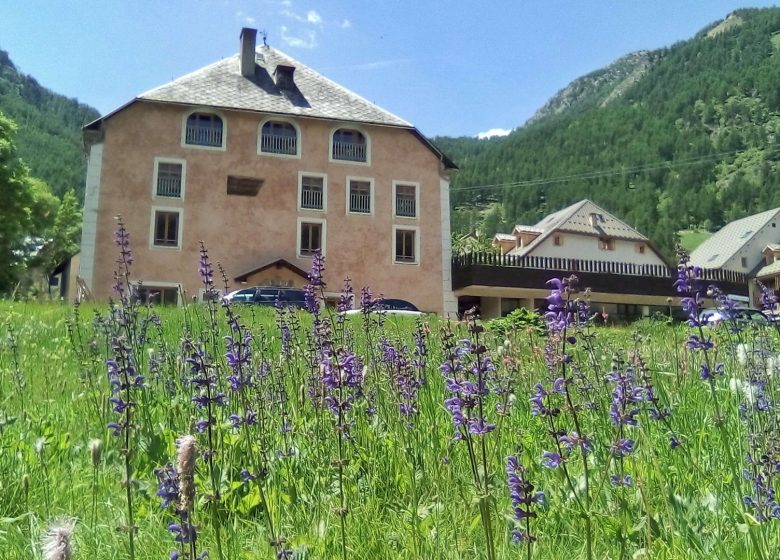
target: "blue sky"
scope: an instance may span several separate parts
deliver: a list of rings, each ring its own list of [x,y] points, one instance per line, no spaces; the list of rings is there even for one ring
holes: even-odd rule
[[[737,8],[772,6],[776,2],[720,0],[453,0],[447,1],[409,0],[156,0],[5,0],[0,7],[0,48],[7,51],[17,66],[47,87],[108,112],[143,92],[236,52],[242,25],[266,30],[269,43],[371,101],[409,121],[427,135],[473,136],[492,129],[511,129],[520,125],[561,88],[577,77],[600,68],[631,51],[664,47],[687,38]]]

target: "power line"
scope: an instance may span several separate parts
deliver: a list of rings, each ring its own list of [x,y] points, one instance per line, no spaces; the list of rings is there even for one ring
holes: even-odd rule
[[[549,178],[535,179],[495,184],[451,188],[452,192],[526,186],[542,186],[568,182],[576,180],[585,180],[618,175],[639,173],[666,168],[673,169],[677,167],[687,166],[714,160],[730,155],[734,155],[744,152],[744,150],[724,152],[672,161],[670,160],[631,167],[623,167],[610,170],[586,172],[582,173]],[[779,151],[780,147],[765,150],[769,154]]]

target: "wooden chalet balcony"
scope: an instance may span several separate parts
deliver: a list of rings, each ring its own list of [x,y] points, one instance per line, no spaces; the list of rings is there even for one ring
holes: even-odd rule
[[[592,260],[531,256],[502,255],[495,253],[468,253],[454,256],[452,260],[452,284],[454,290],[461,290],[470,286],[540,289],[548,289],[546,282],[551,278],[568,276],[574,274],[578,276],[581,289],[590,288],[593,292],[678,297],[673,285],[676,277],[676,269],[667,266]],[[710,270],[704,269],[703,280],[705,284],[716,284],[723,292],[744,295],[748,295],[748,278],[745,274],[717,269]]]

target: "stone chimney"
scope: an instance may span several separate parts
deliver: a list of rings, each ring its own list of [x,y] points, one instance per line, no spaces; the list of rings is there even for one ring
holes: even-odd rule
[[[290,90],[294,89],[294,75],[295,67],[286,65],[280,65],[282,64],[276,66],[274,73],[275,82],[278,88],[282,90]]]
[[[240,36],[240,63],[241,75],[247,78],[254,77],[255,69],[255,54],[257,30],[250,28],[242,28]]]

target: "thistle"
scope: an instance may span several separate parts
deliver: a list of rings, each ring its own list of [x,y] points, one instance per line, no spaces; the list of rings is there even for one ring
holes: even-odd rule
[[[196,440],[194,436],[190,435],[185,435],[180,438],[177,443],[177,463],[176,470],[179,477],[179,508],[187,512],[192,512],[194,507],[194,502],[195,488],[194,479],[196,452]]]
[[[98,471],[102,458],[103,442],[99,439],[90,439],[88,443],[88,449],[90,453],[90,458],[93,472],[92,489],[92,529],[94,529],[96,520],[97,500]]]
[[[162,468],[154,470],[158,481],[158,489],[156,495],[162,499],[161,507],[172,509],[177,517],[177,521],[168,525],[168,529],[174,536],[174,541],[182,546],[188,560],[194,560],[208,557],[206,550],[198,556],[197,549],[197,528],[194,523],[195,487],[194,478],[197,453],[196,438],[191,435],[186,435],[179,438],[176,443],[177,447],[176,467],[169,464]],[[178,559],[182,551],[178,549],[172,551],[170,557]]]
[[[53,521],[48,527],[47,531],[42,539],[42,552],[43,560],[71,560],[73,552],[73,536],[76,520],[72,518],[61,518]]]

